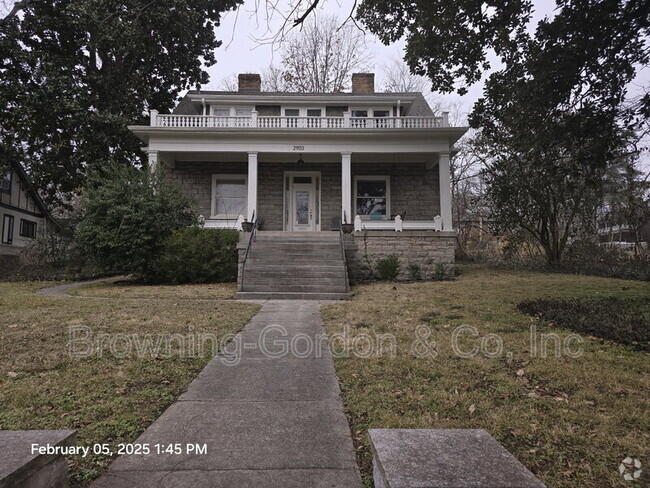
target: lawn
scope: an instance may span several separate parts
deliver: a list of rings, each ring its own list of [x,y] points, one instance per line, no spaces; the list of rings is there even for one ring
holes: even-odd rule
[[[119,333],[142,337],[146,334],[179,334],[185,337],[196,334],[209,334],[218,341],[239,330],[258,310],[260,306],[224,300],[196,300],[231,296],[233,287],[229,285],[209,285],[198,287],[141,287],[117,284],[98,284],[78,289],[76,293],[112,297],[103,299],[46,297],[35,295],[34,291],[47,283],[0,283],[0,429],[78,429],[78,445],[86,446],[98,443],[118,444],[132,441],[173,402],[213,355],[212,342],[206,342],[204,350],[181,354],[181,341],[171,341],[169,351],[162,347],[157,356],[150,352],[139,357],[117,342],[112,354],[105,345],[103,355],[96,352],[87,358],[73,358],[69,352],[69,326],[89,326],[95,339],[98,334]],[[71,486],[84,486],[106,468],[111,459],[106,456],[71,459]],[[80,342],[77,350],[83,352],[86,343]]]
[[[68,293],[72,295],[90,297],[119,298],[137,298],[182,299],[204,299],[209,300],[233,298],[236,292],[236,284],[232,283],[220,284],[199,284],[145,286],[126,280],[117,279],[108,281],[103,281],[71,289]]]
[[[584,343],[571,338],[572,330],[558,328],[517,311],[519,301],[546,298],[584,298],[613,297],[647,300],[650,295],[648,283],[593,277],[465,267],[455,282],[375,283],[356,287],[353,301],[323,307],[323,315],[329,335],[348,333],[349,354],[335,361],[345,405],[365,483],[371,487],[372,465],[366,436],[369,428],[484,428],[550,487],[619,487],[648,483],[650,434],[650,356],[644,351],[593,337],[582,337]],[[367,342],[349,340],[365,332],[375,340],[381,334],[392,334],[396,339],[395,357],[390,357],[390,341],[383,340],[384,355],[377,354],[377,348],[366,358],[353,353],[370,351]],[[624,481],[617,468],[628,455],[644,463],[643,481],[632,483]],[[560,355],[556,358],[553,338],[547,342],[546,358],[541,356],[541,333],[555,333],[560,340]],[[451,341],[455,330],[458,335],[457,349],[465,358],[454,352]],[[536,343],[531,342],[531,328],[534,324]],[[459,329],[461,325],[476,327]]]

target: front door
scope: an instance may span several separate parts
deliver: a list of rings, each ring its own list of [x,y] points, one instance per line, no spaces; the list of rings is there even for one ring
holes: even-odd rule
[[[315,231],[314,189],[312,185],[308,184],[294,184],[292,189],[293,217],[293,231]]]

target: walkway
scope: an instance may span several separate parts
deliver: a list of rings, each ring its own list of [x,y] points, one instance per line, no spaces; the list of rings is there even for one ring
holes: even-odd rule
[[[134,444],[149,444],[151,455],[122,455],[111,466],[107,474],[93,484],[93,488],[148,487],[162,488],[191,487],[263,487],[267,488],[328,487],[355,488],[362,485],[355,459],[349,428],[339,396],[339,388],[318,308],[318,301],[266,301],[262,309],[224,351],[211,361],[176,402],[136,440]],[[158,453],[156,445],[175,448],[179,445],[180,454]],[[207,445],[207,454],[188,453],[188,446]],[[316,346],[308,351],[309,344]]]

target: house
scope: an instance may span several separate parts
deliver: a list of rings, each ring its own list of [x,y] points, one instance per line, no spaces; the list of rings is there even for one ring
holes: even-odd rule
[[[468,128],[450,126],[447,114],[435,115],[421,93],[376,93],[373,73],[353,74],[351,93],[306,93],[262,92],[259,74],[240,74],[238,92],[189,91],[170,115],[151,110],[150,125],[129,127],[145,143],[150,167],[163,167],[166,174],[197,200],[207,227],[230,227],[240,229],[243,221],[257,223],[253,239],[249,233],[242,234],[239,289],[241,293],[304,293],[343,293],[342,286],[323,287],[327,270],[338,274],[344,266],[345,279],[359,280],[371,273],[376,260],[395,253],[402,262],[400,277],[406,279],[409,265],[419,266],[425,276],[438,267],[453,265],[455,235],[452,225],[449,159],[455,143]],[[338,236],[343,223],[355,228],[351,234]]]
[[[34,243],[38,236],[43,234],[50,219],[49,214],[42,200],[36,190],[32,185],[22,165],[15,161],[10,161],[9,170],[0,179],[0,215],[2,219],[1,225],[0,256],[6,259],[16,259],[24,248]]]

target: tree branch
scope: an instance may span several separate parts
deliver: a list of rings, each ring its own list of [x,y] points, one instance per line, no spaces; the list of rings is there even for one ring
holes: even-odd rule
[[[303,14],[295,20],[294,19],[294,24],[293,26],[295,27],[303,23],[309,15],[317,6],[319,4],[320,0],[313,0],[312,2]]]

